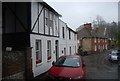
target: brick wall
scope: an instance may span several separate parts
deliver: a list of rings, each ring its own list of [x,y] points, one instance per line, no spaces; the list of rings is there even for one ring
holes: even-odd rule
[[[33,75],[32,74],[32,65],[31,52],[31,48],[29,47],[24,50],[22,51],[15,51],[7,52],[3,52],[2,59],[2,78],[3,80],[10,79],[21,79],[26,80],[31,79]]]
[[[2,75],[3,79],[7,77],[11,78],[9,77],[13,78],[12,76],[13,75],[17,77],[13,77],[15,78],[13,79],[22,79],[25,77],[18,78],[15,74],[17,74],[23,72],[24,75],[25,68],[24,70],[25,64],[24,52],[22,51],[13,51],[11,52],[3,52],[2,61]]]

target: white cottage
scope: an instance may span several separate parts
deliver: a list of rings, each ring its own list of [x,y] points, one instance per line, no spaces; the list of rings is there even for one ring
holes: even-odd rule
[[[57,13],[54,9],[47,4],[43,2],[44,3],[33,2],[35,3],[31,3],[31,25],[32,33],[30,35],[30,40],[31,44],[30,47],[33,47],[32,52],[33,66],[33,70],[34,76],[36,76],[47,71],[51,66],[52,61],[57,59],[57,58],[59,55],[59,18],[61,15]]]
[[[60,41],[60,46],[59,44],[60,48],[59,46],[60,50],[60,54],[59,52],[60,55],[58,56],[65,55],[73,55],[77,53],[77,33],[66,25],[68,24],[59,19],[60,35],[60,39],[59,37]]]
[[[67,27],[67,24],[60,20],[58,18],[62,16],[58,13],[51,7],[46,3],[44,2],[20,2],[22,3],[15,2],[9,3],[5,2],[7,3],[3,3],[3,19],[3,28],[2,26],[3,32],[3,45],[2,47],[4,51],[6,48],[7,47],[11,47],[13,51],[14,50],[21,50],[25,48],[26,47],[32,47],[32,57],[31,55],[32,63],[32,68],[33,76],[35,77],[47,71],[51,67],[52,61],[55,61],[59,56],[64,55],[71,55],[76,53],[77,49],[77,36],[76,32],[71,29],[72,28]]]

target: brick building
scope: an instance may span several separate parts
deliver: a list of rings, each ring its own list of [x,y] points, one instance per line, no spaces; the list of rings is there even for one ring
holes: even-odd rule
[[[93,52],[92,53],[100,51],[107,50],[108,48],[108,40],[106,36],[106,33],[105,28],[99,28],[93,29],[91,23],[86,23],[88,24],[84,24],[84,28],[78,31],[77,32],[78,36],[77,34],[78,38],[77,36],[78,40],[78,45],[80,50],[81,49],[84,51],[88,51],[89,53]]]

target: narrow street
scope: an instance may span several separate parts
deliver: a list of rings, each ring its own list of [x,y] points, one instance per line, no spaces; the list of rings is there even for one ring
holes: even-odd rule
[[[104,80],[102,79],[111,80],[115,80],[116,81],[117,80],[118,81],[118,77],[119,79],[118,74],[118,63],[110,62],[108,59],[108,55],[111,50],[106,50],[108,51],[104,51],[100,53],[95,54],[91,54],[87,56],[83,56],[83,58],[86,62],[86,80],[92,80],[90,79],[97,80]],[[46,80],[46,74],[41,75],[43,76],[39,76],[35,79]]]
[[[104,51],[100,53],[96,54],[92,54],[87,56],[83,56],[83,58],[86,62],[86,79],[112,79],[117,80],[118,78],[118,63],[110,62],[108,59],[108,55],[110,51],[111,50],[106,50],[108,51]]]

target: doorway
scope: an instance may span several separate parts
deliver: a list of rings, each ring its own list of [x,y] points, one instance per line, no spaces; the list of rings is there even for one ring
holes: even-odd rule
[[[55,51],[56,55],[55,53],[56,57],[56,61],[59,57],[59,41],[57,39],[55,42]]]

